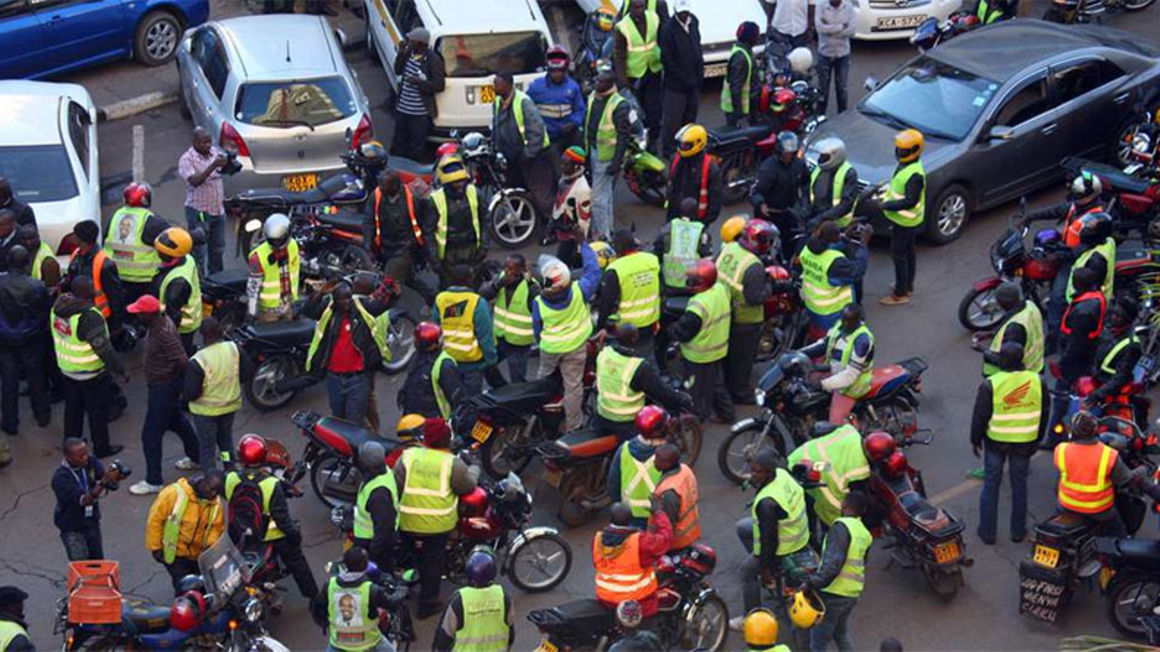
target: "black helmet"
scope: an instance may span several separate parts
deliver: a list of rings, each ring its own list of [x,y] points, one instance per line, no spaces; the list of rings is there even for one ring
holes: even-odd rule
[[[1079,232],[1081,244],[1090,245],[1101,243],[1111,236],[1113,228],[1112,223],[1112,218],[1106,213],[1101,211],[1087,214],[1082,217]]]

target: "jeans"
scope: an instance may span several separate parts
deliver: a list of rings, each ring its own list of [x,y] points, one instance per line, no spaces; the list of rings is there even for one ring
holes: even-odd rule
[[[671,158],[675,152],[674,134],[683,126],[696,121],[699,96],[699,91],[679,91],[666,88],[663,93],[662,109],[661,148],[666,158]]]
[[[891,252],[895,273],[895,285],[892,294],[897,297],[905,296],[913,292],[913,288],[916,270],[916,237],[921,227],[902,227],[896,224],[891,224]]]
[[[825,116],[828,105],[830,79],[832,75],[834,80],[834,91],[837,103],[838,113],[846,112],[848,104],[847,87],[850,62],[850,55],[833,58],[818,54],[817,75],[819,89],[822,92],[820,114]]]
[[[48,394],[45,351],[42,340],[34,337],[30,341],[18,343],[5,343],[0,346],[0,426],[5,432],[14,434],[18,431],[19,419],[19,386],[21,377],[27,378],[29,397],[34,416],[38,423],[47,424],[51,416],[51,407]]]
[[[199,464],[203,471],[222,466],[231,459],[234,446],[232,435],[232,429],[235,413],[231,412],[226,414],[215,416],[193,415],[193,422],[198,435]],[[218,452],[215,456],[215,447]]]
[[[432,127],[432,120],[428,115],[416,116],[407,114],[396,111],[394,115],[395,119],[395,126],[390,150],[394,155],[414,160],[424,159],[427,139]]]
[[[61,531],[60,535],[69,561],[78,561],[104,559],[103,544],[99,521],[94,521],[83,530]]]
[[[223,257],[225,246],[225,220],[223,215],[211,215],[186,206],[185,211],[187,223],[191,233],[197,228],[201,228],[205,234],[206,243],[194,246],[192,252],[200,272],[203,276],[224,270]]]
[[[499,368],[502,362],[507,361],[508,367],[508,377],[512,383],[522,383],[527,382],[527,370],[531,347],[512,345],[501,339],[497,343],[497,347],[499,363],[487,369],[485,373],[487,384],[491,387],[500,387],[510,382],[505,380]]]
[[[810,630],[809,639],[809,646],[810,652],[825,652],[831,640],[835,642],[840,652],[853,652],[854,648],[853,640],[849,630],[849,619],[853,609],[857,603],[857,599],[832,594],[823,592],[822,598],[826,607],[825,615],[820,623]]]
[[[185,455],[192,460],[199,460],[197,434],[180,408],[179,398],[181,394],[184,380],[183,376],[179,376],[171,382],[163,385],[151,385],[147,387],[147,410],[141,432],[143,450],[146,460],[146,482],[153,485],[161,485],[163,481],[161,467],[164,434],[168,431],[176,433],[181,439]]]
[[[595,156],[590,156],[589,161],[592,181],[591,194],[591,215],[590,240],[610,238],[614,225],[614,213],[613,204],[616,175],[607,173],[612,161],[601,161]]]
[[[84,421],[87,414],[94,454],[101,458],[109,451],[110,445],[108,425],[110,408],[115,394],[112,380],[108,373],[103,373],[93,378],[82,381],[64,376],[66,396],[65,400],[63,438],[74,437],[82,438]]]
[[[540,352],[539,371],[538,377],[542,379],[559,369],[563,383],[565,420],[566,432],[582,428],[584,420],[583,405],[584,395],[583,378],[587,357],[587,348],[586,343],[573,351],[562,354]]]
[[[439,598],[445,551],[447,546],[448,533],[434,534],[420,534],[401,532],[403,544],[406,550],[413,551],[418,544],[418,551],[412,557],[415,561],[415,567],[419,576],[419,586],[418,613],[419,619],[438,612],[442,605]]]
[[[996,451],[993,446],[984,445],[984,482],[980,498],[980,520],[978,530],[979,537],[988,541],[994,541],[997,535],[998,501],[1004,463],[1009,463],[1009,475],[1012,488],[1012,507],[1010,527],[1010,534],[1013,539],[1023,538],[1026,532],[1027,490],[1030,456],[1013,454]]]
[[[328,394],[330,410],[333,416],[362,425],[365,421],[369,402],[370,386],[369,371],[349,374],[328,373],[326,379],[326,386]]]

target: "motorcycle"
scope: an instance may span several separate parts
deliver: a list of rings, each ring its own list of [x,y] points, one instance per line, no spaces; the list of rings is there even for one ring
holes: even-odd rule
[[[1156,611],[1160,605],[1160,576],[1157,572],[1156,560],[1160,558],[1160,540],[1100,537],[1095,540],[1095,551],[1103,560],[1107,570],[1103,575],[1106,580],[1102,585],[1105,595],[1105,609],[1108,620],[1118,631],[1133,638],[1147,640],[1150,645],[1160,645],[1160,614]]]
[[[222,328],[223,332],[227,334],[244,323],[247,318],[247,285],[249,272],[244,268],[219,271],[201,278],[201,288],[203,307],[203,314],[215,316]]]
[[[1125,236],[1135,232],[1149,243],[1160,240],[1160,180],[1146,175],[1137,174],[1138,169],[1130,166],[1122,170],[1112,166],[1075,157],[1065,157],[1060,164],[1072,177],[1086,170],[1100,179],[1104,192],[1112,196],[1106,211],[1113,216],[1115,229],[1119,235]]]
[[[917,26],[914,33],[909,40],[910,44],[916,46],[920,53],[925,53],[943,42],[981,26],[978,17],[972,13],[960,11],[953,13],[945,20],[940,23],[936,16],[928,17]]]
[[[462,137],[460,153],[473,178],[474,184],[492,197],[486,209],[486,225],[493,240],[506,249],[518,249],[532,240],[540,219],[537,215],[528,190],[510,186],[507,177],[507,160],[501,153],[494,151],[489,140],[478,132],[471,132]]]
[[[810,359],[800,352],[794,351],[782,355],[761,378],[755,391],[756,405],[762,410],[757,417],[739,420],[731,426],[729,435],[720,443],[717,454],[718,465],[725,478],[740,485],[749,478],[749,461],[763,448],[772,444],[783,456],[810,438],[814,424],[828,419],[830,393],[807,383],[807,377],[815,368]],[[852,420],[863,433],[883,429],[907,440],[917,431],[917,414],[922,377],[928,366],[921,358],[913,357],[892,365],[874,368],[869,392],[858,401],[852,412]]]
[[[379,608],[379,629],[383,636],[392,645],[391,649],[401,652],[407,652],[410,648],[410,644],[416,640],[412,617],[408,605],[408,589],[403,582],[392,574],[381,571],[374,561],[369,561],[365,576],[385,592],[388,609]],[[325,569],[328,577],[337,577],[342,569],[339,562],[328,562]],[[345,518],[353,522],[353,514],[345,514]],[[332,513],[332,522],[337,516]],[[350,547],[345,545],[344,551]],[[348,522],[347,529],[351,527]]]
[[[628,187],[635,196],[647,205],[663,208],[667,205],[668,168],[663,160],[648,150],[642,133],[628,142],[624,163],[624,177]]]
[[[1052,4],[1046,11],[1043,18],[1045,21],[1068,24],[1093,22],[1100,23],[1104,15],[1128,11],[1132,12],[1144,9],[1151,5],[1154,0],[1053,0]]]
[[[771,132],[768,138],[763,140],[759,149],[766,155],[772,154],[775,143],[776,134],[782,131],[792,131],[802,138],[812,133],[826,118],[821,109],[823,93],[808,80],[799,78],[791,81],[787,84],[769,83],[763,84],[757,103],[757,120],[767,126]]]
[[[243,388],[248,402],[260,411],[267,412],[281,408],[292,400],[299,391],[316,383],[319,379],[305,371],[306,357],[315,327],[315,321],[304,318],[297,318],[291,321],[263,323],[250,323],[234,329],[226,338],[237,344],[242,353],[254,361],[256,366],[253,376]]]
[[[611,30],[603,31],[596,24],[597,16],[595,12],[588,14],[581,32],[580,47],[573,59],[573,73],[582,90],[585,97],[589,96],[594,89],[596,77],[599,71],[599,61],[611,61],[613,39]]]
[[[657,632],[665,649],[702,650],[714,651],[724,649],[728,638],[728,611],[726,603],[706,579],[716,566],[716,554],[712,548],[701,542],[662,557],[657,566],[658,592]],[[542,634],[538,651],[585,649],[604,649],[629,633],[617,620],[615,611],[592,599],[573,601],[547,609],[534,610],[526,616]]]

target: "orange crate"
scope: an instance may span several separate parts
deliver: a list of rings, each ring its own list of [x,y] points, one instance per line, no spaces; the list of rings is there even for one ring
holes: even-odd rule
[[[69,593],[68,606],[68,621],[74,624],[116,624],[122,622],[122,611],[119,572],[119,562],[111,560],[73,561],[69,565],[68,589]]]

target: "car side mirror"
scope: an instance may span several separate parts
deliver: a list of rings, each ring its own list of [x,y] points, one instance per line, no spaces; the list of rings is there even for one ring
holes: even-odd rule
[[[345,51],[350,43],[350,41],[347,35],[343,29],[339,28],[334,28],[333,32],[339,44],[341,49]]]
[[[996,125],[991,127],[988,133],[988,140],[993,141],[999,140],[1004,141],[1011,140],[1014,136],[1014,129],[1008,126]]]
[[[865,78],[863,85],[863,88],[868,92],[872,92],[878,88],[879,82],[876,76],[870,75]]]

